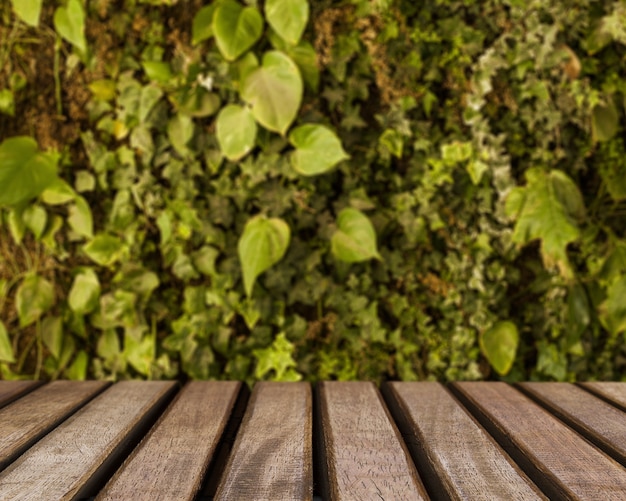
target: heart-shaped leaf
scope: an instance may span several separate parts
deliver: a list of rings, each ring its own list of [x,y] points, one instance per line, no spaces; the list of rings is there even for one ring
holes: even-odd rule
[[[266,128],[284,135],[295,118],[301,103],[303,91],[303,83],[298,69],[294,62],[286,55],[277,51],[270,51],[264,54],[261,66],[248,74],[242,83],[241,95],[244,100],[251,105],[253,114],[256,120]]]
[[[323,173],[333,168],[336,164],[349,157],[343,149],[340,141],[333,131],[322,125],[307,124],[296,128],[289,134],[289,141],[296,149],[292,157],[292,163],[295,170],[304,175],[315,175]]]
[[[8,333],[2,321],[0,321],[0,362],[16,363],[14,356],[12,346],[9,338]]]
[[[596,105],[593,110],[592,117],[592,128],[593,140],[601,142],[608,141],[612,139],[618,131],[619,123],[619,116],[612,97],[609,97],[607,105]]]
[[[83,268],[75,277],[69,294],[68,303],[70,307],[75,313],[83,315],[92,311],[97,307],[101,291],[100,283],[96,274],[91,268]]]
[[[509,321],[501,321],[496,323],[493,327],[482,333],[479,339],[481,350],[493,368],[501,375],[505,375],[510,371],[515,359],[517,348],[519,341],[519,334],[516,325]]]
[[[217,118],[216,129],[216,133],[219,144],[223,154],[230,160],[235,161],[245,156],[254,147],[257,131],[257,126],[252,114],[248,108],[236,105],[229,105],[222,109]]]
[[[28,137],[15,137],[3,141],[0,145],[0,206],[9,206],[21,203],[37,196],[57,179],[57,171],[58,155],[39,152],[37,144],[34,140]]]
[[[51,283],[37,274],[31,273],[24,278],[16,293],[16,307],[20,323],[20,327],[24,327],[33,323],[37,320],[53,306],[55,299],[54,289]]]
[[[307,0],[267,0],[265,4],[265,12],[267,21],[281,38],[293,45],[298,44],[306,26],[309,15],[309,5]]]
[[[238,252],[242,267],[244,286],[247,295],[251,296],[254,285],[258,276],[282,259],[288,247],[290,239],[290,229],[286,222],[277,218],[267,218],[263,216],[256,216],[247,222],[238,244]]]
[[[226,0],[219,5],[216,10],[213,17],[213,34],[215,35],[217,46],[224,58],[228,61],[234,61],[256,43],[257,40],[261,37],[263,29],[263,18],[256,8],[252,7],[243,7],[237,2],[233,0]]]
[[[378,259],[382,259],[377,251],[376,236],[374,228],[369,219],[359,210],[352,208],[347,208],[340,211],[337,221],[338,229],[331,238],[331,250],[334,256],[339,260],[351,263],[365,261],[373,258]]]
[[[103,266],[109,266],[118,260],[124,255],[125,249],[123,242],[118,237],[106,234],[99,234],[90,242],[83,247],[83,249],[90,259]]]
[[[86,54],[87,50],[87,44],[85,36],[85,15],[80,0],[68,0],[67,7],[60,7],[56,9],[54,16],[54,25],[58,34],[78,49],[82,54]]]
[[[42,321],[41,328],[42,339],[46,348],[50,351],[51,355],[58,360],[62,356],[63,340],[63,322],[60,316],[48,316]]]
[[[213,19],[218,3],[214,2],[209,5],[205,6],[198,11],[194,17],[192,25],[192,44],[196,45],[212,37],[213,35]]]
[[[15,12],[18,17],[27,24],[33,27],[37,27],[39,23],[39,19],[42,6],[43,0],[11,0]]]

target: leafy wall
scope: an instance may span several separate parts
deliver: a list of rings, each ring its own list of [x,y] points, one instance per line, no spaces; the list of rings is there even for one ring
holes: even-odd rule
[[[626,4],[622,1],[453,0],[235,1],[163,0],[13,1],[0,6],[0,213],[0,373],[3,378],[30,377],[295,379],[620,379],[624,366],[623,334],[626,329],[626,158],[624,151],[626,88]]]

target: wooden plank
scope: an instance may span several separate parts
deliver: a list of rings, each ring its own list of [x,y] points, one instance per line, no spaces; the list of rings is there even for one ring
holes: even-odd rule
[[[514,388],[502,382],[461,382],[452,386],[461,400],[539,487],[552,499],[608,500],[626,498],[626,470],[617,462],[599,450],[540,406]]]
[[[417,472],[399,432],[373,383],[365,382],[325,382],[318,385],[321,427],[321,441],[322,483],[325,498],[335,500],[415,500],[428,498]]]
[[[306,383],[291,383],[259,382],[255,386],[223,476],[216,493],[215,500],[312,500],[313,479],[312,474],[312,398],[310,385]]]
[[[37,381],[0,381],[0,408],[12,402],[43,384],[43,382]]]
[[[177,385],[171,382],[151,382],[129,381],[116,384],[85,406],[47,435],[0,473],[0,499],[15,499],[39,501],[43,499],[66,500],[90,497],[103,482],[103,476],[111,475],[110,469],[117,466],[127,452],[126,448],[137,440],[133,432],[143,433],[145,428],[150,425]]]
[[[105,382],[89,381],[80,382],[66,381],[56,381],[42,387],[25,396],[0,410],[0,470],[4,469],[7,465],[41,437],[74,412],[87,401],[103,390],[109,384]]]
[[[580,383],[580,386],[606,400],[625,411],[626,411],[626,382],[589,382],[587,383]]]
[[[383,393],[411,451],[432,499],[447,500],[484,500],[505,499],[528,500],[547,499],[528,478],[441,384],[433,382],[401,383],[383,384]]]
[[[192,382],[187,384],[159,421],[98,496],[96,500],[161,500],[165,501],[192,500],[198,493],[209,465],[229,418],[241,386],[239,382]]]

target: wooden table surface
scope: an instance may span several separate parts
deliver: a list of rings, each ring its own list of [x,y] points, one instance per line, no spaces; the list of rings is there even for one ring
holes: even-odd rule
[[[49,383],[0,381],[0,500],[52,501],[62,499],[133,500],[378,500],[461,499],[472,500],[519,500],[534,499],[626,500],[626,383],[538,383],[460,382],[445,386],[438,383],[384,383],[380,389],[368,382],[326,382],[313,386],[306,383],[257,383],[252,392],[239,382],[192,382],[182,387],[176,382],[55,382]]]

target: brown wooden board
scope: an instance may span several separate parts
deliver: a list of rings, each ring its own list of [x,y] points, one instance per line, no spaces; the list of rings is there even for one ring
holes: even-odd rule
[[[166,501],[193,500],[198,493],[241,387],[241,382],[192,382],[186,385],[156,425],[119,470],[96,499],[101,500],[161,500]]]
[[[0,408],[10,403],[44,383],[37,381],[0,381]]]
[[[264,500],[312,500],[313,479],[312,474],[312,398],[310,385],[306,383],[259,382],[255,386],[225,470],[215,496],[215,500],[241,501]]]
[[[626,411],[626,382],[590,382],[586,383],[580,383],[581,387],[593,393],[610,402],[614,405]]]
[[[383,393],[412,453],[431,498],[438,500],[480,500],[491,501],[497,499],[535,500],[546,499],[537,488],[484,430],[451,395],[445,387],[436,382],[402,383],[383,384]]]
[[[514,388],[502,382],[454,382],[452,387],[461,400],[539,487],[552,499],[572,499],[605,501],[612,499],[626,499],[626,470],[617,462],[599,450],[540,406]]]
[[[322,482],[325,498],[333,500],[408,500],[429,499],[399,432],[373,383],[363,382],[325,382],[319,384],[318,391],[321,423],[321,442]]]
[[[118,383],[97,397],[43,438],[0,473],[0,500],[66,500],[90,497],[103,482],[101,477],[111,474],[109,470],[121,461],[121,455],[127,454],[127,447],[135,441],[135,433],[144,433],[175,389],[176,384],[171,382],[152,382],[129,381]]]
[[[9,463],[51,429],[104,389],[109,383],[93,381],[86,382],[64,381],[56,381],[39,388],[0,410],[0,470],[4,469]]]

